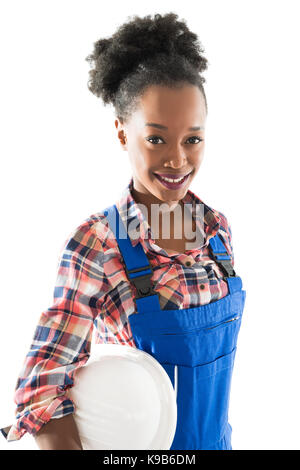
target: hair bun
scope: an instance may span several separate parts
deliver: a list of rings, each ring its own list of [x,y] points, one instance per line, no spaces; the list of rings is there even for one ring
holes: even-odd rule
[[[199,72],[203,72],[207,67],[207,59],[201,54],[204,52],[196,34],[190,31],[187,26],[185,20],[178,21],[178,15],[172,12],[164,15],[155,14],[153,18],[149,15],[142,18],[136,15],[129,17],[129,21],[121,25],[118,29],[110,38],[100,39],[94,43],[94,51],[85,59],[95,66],[89,71],[90,77],[88,86],[91,92],[97,96],[101,96],[105,103],[113,102],[114,96],[120,85],[121,81],[142,64],[159,56],[165,55],[170,56],[177,55],[182,56]]]

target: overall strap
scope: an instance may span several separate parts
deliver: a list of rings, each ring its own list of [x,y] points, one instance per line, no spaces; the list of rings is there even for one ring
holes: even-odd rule
[[[208,246],[212,257],[222,270],[225,276],[224,277],[228,285],[229,291],[231,294],[237,291],[242,289],[242,281],[240,277],[236,275],[235,271],[232,265],[230,256],[227,252],[226,248],[220,237],[218,233],[209,240],[209,244]]]
[[[152,268],[140,242],[134,248],[132,245],[125,227],[115,204],[106,208],[104,213],[115,236],[122,256],[125,264],[126,273],[129,279],[135,286],[137,290],[136,301],[137,310],[144,313],[156,311],[161,311],[160,307],[158,294],[153,289],[151,279],[153,272]]]

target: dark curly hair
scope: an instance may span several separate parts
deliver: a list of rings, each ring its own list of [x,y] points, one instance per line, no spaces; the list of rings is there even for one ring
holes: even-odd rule
[[[163,15],[156,13],[152,19],[150,14],[142,18],[137,16],[128,17],[128,22],[121,25],[111,37],[97,40],[94,44],[94,51],[85,58],[94,68],[89,71],[88,89],[98,97],[102,98],[104,105],[112,103],[115,109],[116,116],[123,122],[127,120],[138,104],[138,99],[147,88],[152,85],[162,85],[170,87],[179,87],[187,83],[198,86],[204,97],[206,109],[207,105],[206,97],[203,86],[205,79],[199,74],[207,68],[208,60],[202,55],[204,51],[197,35],[189,30],[184,20],[178,21],[178,15],[172,12]]]

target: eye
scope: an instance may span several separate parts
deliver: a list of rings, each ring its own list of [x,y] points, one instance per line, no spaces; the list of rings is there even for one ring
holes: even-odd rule
[[[160,139],[160,140],[164,140],[161,137],[157,136],[152,136],[146,139],[146,140],[155,145],[157,145],[157,142],[152,142],[150,141],[156,140],[156,141]],[[186,140],[189,141],[191,139],[199,139],[197,140],[199,141],[194,143],[198,143],[204,140],[198,136],[193,136]]]
[[[198,142],[195,143],[198,143],[200,142],[203,141],[203,139],[197,136],[193,136],[191,137],[187,140],[194,139],[198,139]]]
[[[151,142],[151,140],[155,140],[159,139],[163,140],[159,137],[157,136],[152,136],[146,139],[146,140],[155,145],[157,145],[153,142]]]

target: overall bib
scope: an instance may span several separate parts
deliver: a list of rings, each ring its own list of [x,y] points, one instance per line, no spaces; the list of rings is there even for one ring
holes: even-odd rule
[[[231,450],[231,427],[228,421],[228,413],[231,379],[237,342],[246,295],[246,291],[242,289],[242,279],[236,275],[225,247],[218,234],[209,240],[209,251],[224,273],[225,279],[228,284],[228,294],[221,299],[202,306],[185,309],[161,310],[158,295],[151,286],[152,268],[140,242],[133,248],[117,208],[114,204],[107,208],[105,214],[119,246],[129,281],[133,283],[137,290],[136,302],[137,314],[129,315],[129,321],[135,343],[138,348],[152,355],[166,371],[174,387],[177,403],[177,424],[171,450]]]

